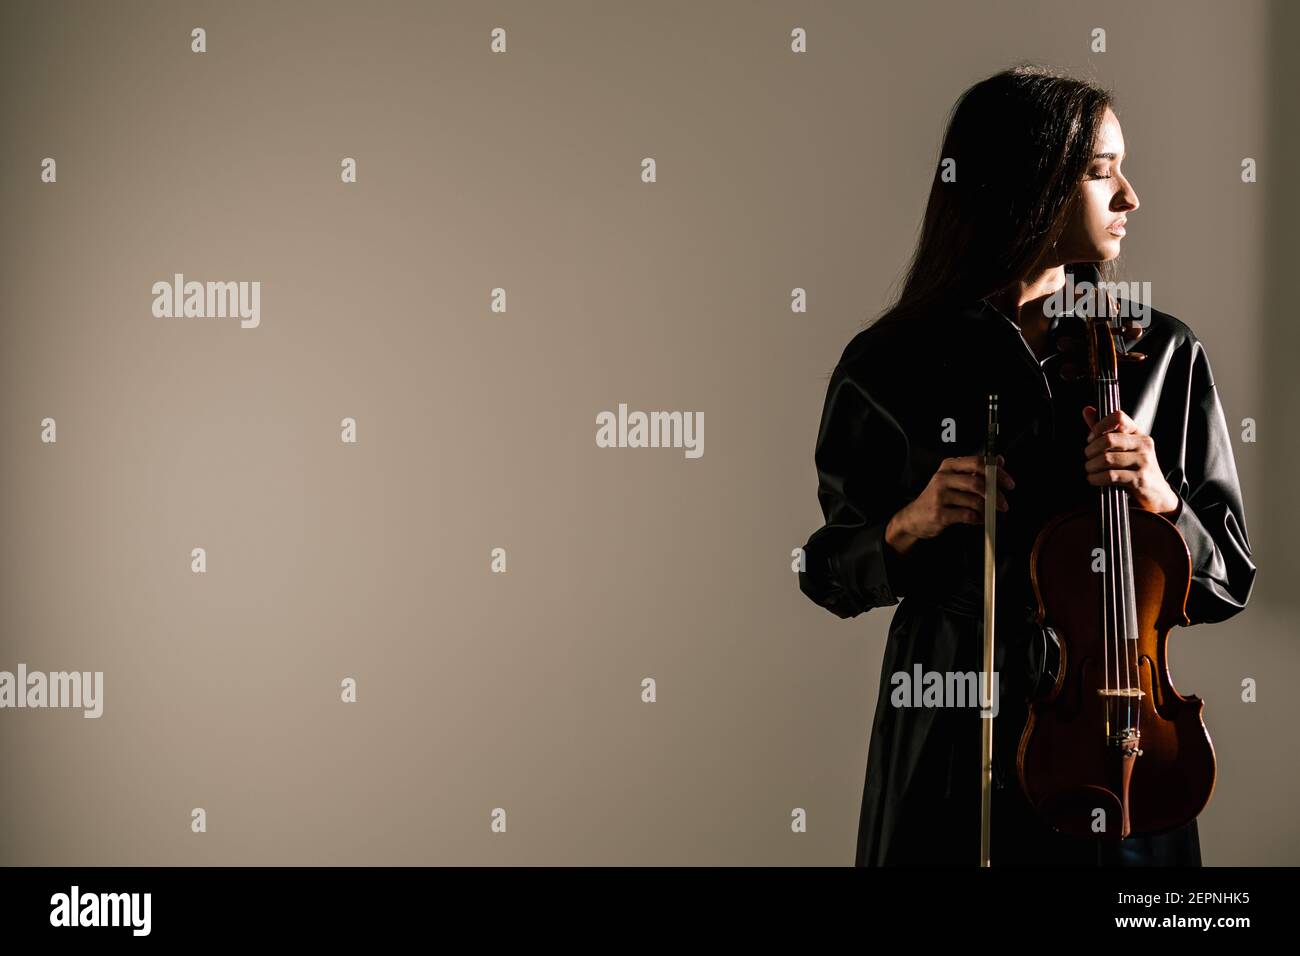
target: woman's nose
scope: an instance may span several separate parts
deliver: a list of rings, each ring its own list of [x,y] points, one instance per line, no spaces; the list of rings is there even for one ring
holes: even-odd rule
[[[1140,204],[1138,197],[1131,184],[1125,179],[1123,182],[1123,189],[1120,196],[1120,201],[1125,211],[1133,211],[1139,208]]]

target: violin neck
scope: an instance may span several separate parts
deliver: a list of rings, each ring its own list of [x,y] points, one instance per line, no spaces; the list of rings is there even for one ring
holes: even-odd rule
[[[1097,391],[1096,406],[1099,420],[1111,415],[1120,410],[1120,398],[1118,380],[1113,374],[1104,373],[1095,379]],[[1127,491],[1121,486],[1105,486],[1100,489],[1105,507],[1108,492],[1113,492],[1118,502],[1127,507]]]

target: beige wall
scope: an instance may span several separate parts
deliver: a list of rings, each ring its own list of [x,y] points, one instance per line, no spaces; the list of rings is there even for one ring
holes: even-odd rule
[[[1025,58],[1066,68],[1115,88],[1141,210],[1131,217],[1125,275],[1152,281],[1158,306],[1188,322],[1207,344],[1230,418],[1256,417],[1260,441],[1236,448],[1260,575],[1252,607],[1232,622],[1174,633],[1175,682],[1205,698],[1221,776],[1201,829],[1206,863],[1300,863],[1291,675],[1298,669],[1292,560],[1296,334],[1289,300],[1295,225],[1295,69],[1282,63],[1300,33],[1286,3],[910,3],[890,9],[847,3],[172,4],[4,3],[0,17],[0,669],[103,670],[106,712],[96,721],[71,711],[0,710],[0,863],[851,864],[887,609],[841,622],[799,594],[789,555],[820,522],[811,454],[827,376],[845,343],[881,306],[910,254],[947,109],[971,82]],[[262,282],[261,323],[151,317],[151,284],[178,271],[190,279]],[[595,413],[618,407],[703,411],[706,452],[596,448]],[[1238,703],[1241,678],[1260,679],[1259,703]],[[1259,184],[1238,181],[1241,157],[1259,159]],[[488,53],[492,27],[508,29],[508,54]],[[1088,53],[1089,30],[1107,29],[1109,53]],[[810,312],[790,313],[792,287],[809,289]],[[208,53],[189,52],[192,27],[207,27]],[[809,31],[808,54],[788,51],[793,27]],[[345,156],[358,158],[359,183],[338,181]],[[489,573],[492,548],[508,549],[508,573]],[[339,441],[343,417],[358,419],[359,443]],[[644,156],[657,158],[658,183],[638,181]],[[45,156],[58,160],[58,184],[38,181]],[[507,314],[487,310],[495,286],[507,288]],[[207,548],[208,572],[190,572],[191,548]],[[359,680],[357,704],[339,701],[345,676]],[[191,808],[207,810],[208,833],[191,833]],[[807,809],[808,833],[789,832],[794,807]],[[57,444],[38,440],[44,417],[57,419]],[[657,703],[640,701],[644,677],[657,680]],[[488,828],[495,807],[507,810],[507,833]]]

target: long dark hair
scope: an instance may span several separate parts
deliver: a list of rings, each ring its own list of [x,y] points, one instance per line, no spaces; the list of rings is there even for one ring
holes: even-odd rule
[[[959,98],[951,113],[922,224],[920,238],[899,296],[879,321],[921,315],[936,306],[977,300],[1002,290],[1026,274],[1038,258],[1059,237],[1076,190],[1087,170],[1096,136],[1112,97],[1109,91],[1039,66],[1021,65],[999,73],[974,85]],[[1110,277],[1109,262],[1095,265],[1093,275],[1103,279]],[[945,168],[952,168],[956,178],[945,182]]]

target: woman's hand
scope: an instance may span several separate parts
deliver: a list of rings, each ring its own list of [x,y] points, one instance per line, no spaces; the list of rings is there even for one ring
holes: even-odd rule
[[[900,554],[906,553],[917,540],[935,537],[952,524],[982,524],[985,495],[984,467],[981,456],[969,456],[944,459],[921,495],[897,512],[886,527],[885,541]],[[998,455],[998,482],[1000,487],[1012,489],[1016,484],[1002,467],[1003,457]],[[997,508],[1002,511],[1008,510],[1008,503],[1002,492],[997,491]]]
[[[1087,480],[1094,486],[1120,485],[1126,488],[1138,506],[1144,510],[1166,515],[1178,510],[1180,500],[1161,472],[1151,437],[1142,433],[1130,417],[1121,410],[1099,421],[1096,408],[1089,405],[1083,409],[1084,418],[1090,429],[1084,451]]]

